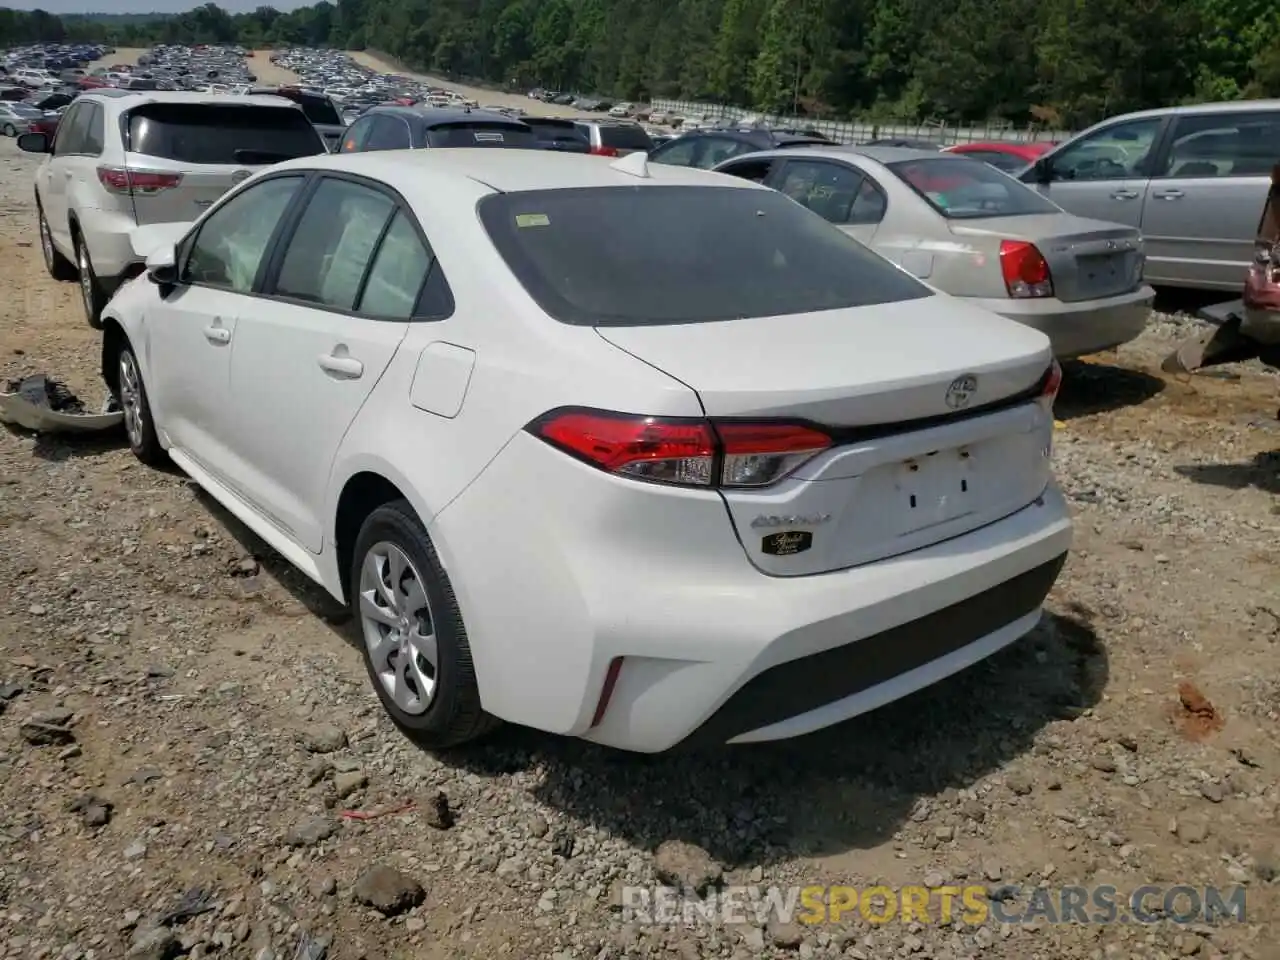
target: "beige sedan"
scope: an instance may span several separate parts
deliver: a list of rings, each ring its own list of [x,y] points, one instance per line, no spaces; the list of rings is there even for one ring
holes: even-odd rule
[[[715,171],[767,184],[783,192],[935,288],[1047,333],[1059,358],[1070,358],[1115,347],[1139,336],[1147,322],[1155,291],[1143,281],[1144,252],[1141,234],[1136,228],[1073,216],[1013,178],[983,162],[958,155],[903,148],[831,146],[764,151],[737,157],[716,166]]]

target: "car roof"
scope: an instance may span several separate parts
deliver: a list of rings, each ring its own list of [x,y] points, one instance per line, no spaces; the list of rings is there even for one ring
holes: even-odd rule
[[[977,162],[960,154],[956,154],[902,147],[885,147],[833,144],[829,145],[815,144],[784,149],[763,151],[753,155],[743,155],[744,160],[747,156],[759,156],[763,154],[784,157],[808,156],[822,158],[828,158],[835,154],[851,154],[868,158],[881,164],[886,164],[916,160],[944,160],[950,162]]]
[[[299,109],[294,102],[283,97],[272,95],[212,94],[189,91],[130,90],[112,88],[101,88],[86,91],[78,95],[77,99],[88,97],[103,97],[115,100],[135,100],[139,103],[196,104],[214,106],[256,105]]]
[[[522,121],[500,113],[478,109],[455,108],[424,106],[408,106],[397,104],[382,104],[372,108],[365,115],[383,114],[394,115],[417,122],[428,128],[441,125],[471,122],[497,122],[517,126],[523,126]]]
[[[424,185],[424,175],[483,185],[496,192],[507,192],[620,186],[685,185],[763,189],[760,185],[694,168],[654,163],[647,164],[649,177],[639,177],[615,168],[615,164],[594,156],[531,150],[500,150],[462,147],[441,150],[379,151],[321,155],[282,162],[270,168],[274,171],[295,168],[326,170],[361,175],[380,181],[410,196]]]
[[[1225,101],[1155,108],[1109,117],[1101,123],[1110,123],[1116,121],[1150,118],[1161,118],[1174,115],[1178,116],[1223,113],[1236,113],[1244,111],[1280,111],[1280,99],[1260,99],[1252,100]]]

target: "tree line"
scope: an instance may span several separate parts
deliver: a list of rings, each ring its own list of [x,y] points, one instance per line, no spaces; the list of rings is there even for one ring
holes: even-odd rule
[[[442,75],[643,100],[655,97],[716,102],[776,113],[869,120],[1036,123],[1056,129],[1078,128],[1119,112],[1174,103],[1280,95],[1280,5],[1262,0],[638,0],[333,0],[284,13],[267,6],[234,16],[212,3],[173,16],[99,15],[65,16],[0,9],[0,45],[67,40],[143,46],[155,43],[238,43],[246,46],[291,45],[378,50],[413,68]]]

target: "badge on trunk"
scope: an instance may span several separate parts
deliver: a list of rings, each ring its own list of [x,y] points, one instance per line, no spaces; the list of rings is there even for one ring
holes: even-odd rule
[[[233,184],[237,184],[242,182],[251,176],[251,171],[246,169],[240,169],[232,172],[230,179]]]
[[[761,548],[763,553],[776,556],[789,556],[803,552],[811,548],[813,541],[813,533],[808,531],[784,531],[763,537]]]

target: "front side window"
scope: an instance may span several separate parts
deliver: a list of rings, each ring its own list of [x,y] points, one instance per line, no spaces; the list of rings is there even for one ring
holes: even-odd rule
[[[1062,212],[1058,206],[1032,189],[981,161],[956,156],[943,157],[886,163],[888,169],[917,193],[937,212],[950,219],[964,219],[1056,213]]]
[[[104,111],[98,103],[90,103],[88,116],[84,128],[84,137],[82,145],[82,152],[87,155],[94,156],[100,156],[104,148],[105,130]]]
[[[699,141],[695,138],[681,138],[673,141],[655,150],[649,159],[653,162],[679,166],[692,166],[694,161]]]
[[[239,293],[250,293],[269,244],[286,209],[303,180],[301,176],[272,178],[253,185],[228,199],[204,219],[183,263],[181,278],[183,282],[223,287]]]
[[[274,288],[278,295],[343,310],[354,310],[363,280],[379,237],[396,207],[391,198],[379,191],[364,185],[344,180],[328,178],[323,180],[307,201],[306,208],[288,244]]]
[[[85,128],[90,107],[89,101],[84,101],[71,107],[59,123],[52,150],[54,156],[58,156],[79,153],[84,142]]]
[[[757,317],[792,315],[930,297],[929,289],[838,229],[774,191],[740,187],[654,185],[641,187],[580,188],[495,194],[482,200],[478,209],[485,229],[509,268],[544,312],[562,322],[584,325],[625,326],[742,320]]]
[[[1145,118],[1115,124],[1068,145],[1050,159],[1050,175],[1053,180],[1113,180],[1145,177],[1144,164],[1151,152],[1162,123],[1161,118]]]
[[[1177,178],[1207,178],[1253,176],[1267,176],[1280,158],[1280,112],[1258,112],[1180,116],[1176,120],[1169,154],[1163,165],[1162,175]]]
[[[710,169],[726,160],[743,153],[751,152],[757,148],[750,145],[734,139],[720,137],[709,137],[704,139],[702,154],[696,160],[696,166],[703,169]]]

